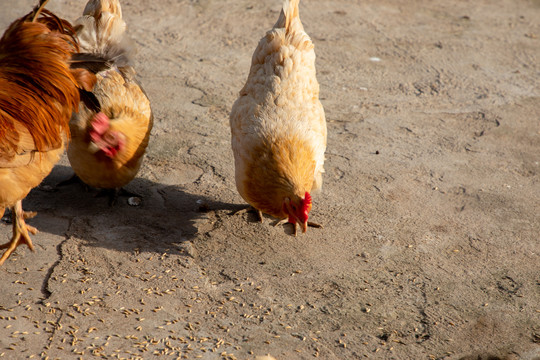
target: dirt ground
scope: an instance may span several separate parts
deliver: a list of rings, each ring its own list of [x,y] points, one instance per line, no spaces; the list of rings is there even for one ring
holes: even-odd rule
[[[54,190],[54,185],[73,174],[65,156],[40,188],[34,189],[22,205],[39,213],[30,223],[41,231],[33,237],[36,253],[21,246],[0,270],[0,355],[7,359],[177,358],[186,359],[252,359],[269,353],[277,359],[510,359],[539,360],[540,352],[540,0],[429,1],[425,0],[302,0],[300,12],[305,28],[314,41],[321,95],[328,122],[328,142],[323,191],[314,197],[313,220],[325,226],[292,238],[289,227],[273,227],[271,218],[257,224],[254,214],[230,215],[245,205],[235,188],[228,113],[246,79],[255,45],[276,20],[282,0],[124,0],[122,11],[139,49],[134,63],[152,103],[156,120],[145,162],[139,176],[126,188],[144,196],[142,206],[132,208],[124,199],[114,208],[76,184]],[[0,21],[2,32],[11,21],[30,10],[35,0],[4,0]],[[81,13],[86,1],[51,0],[48,8],[73,21]],[[11,226],[1,223],[0,236],[7,241]]]

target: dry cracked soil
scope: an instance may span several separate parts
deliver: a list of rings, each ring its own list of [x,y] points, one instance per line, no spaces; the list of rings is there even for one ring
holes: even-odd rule
[[[255,45],[278,17],[281,0],[123,0],[122,6],[129,33],[139,48],[134,61],[139,77],[151,99],[156,121],[144,165],[128,189],[144,196],[140,207],[129,206],[124,198],[114,207],[77,184],[58,188],[54,185],[73,174],[65,156],[42,185],[31,192],[22,206],[39,214],[29,222],[41,231],[33,237],[36,252],[21,246],[0,270],[0,357],[8,359],[153,359],[251,359],[268,354],[277,359],[435,359],[470,360],[540,360],[540,0],[429,1],[425,0],[302,0],[299,15],[315,44],[318,78],[328,123],[328,138],[323,191],[314,197],[313,220],[325,226],[294,238],[289,227],[274,227],[269,217],[260,225],[253,214],[230,215],[245,205],[235,188],[228,113],[247,76]],[[34,0],[3,0],[0,29],[32,8]],[[85,1],[52,0],[47,8],[70,20],[78,18]],[[2,223],[0,233],[6,242],[11,233],[10,225]]]

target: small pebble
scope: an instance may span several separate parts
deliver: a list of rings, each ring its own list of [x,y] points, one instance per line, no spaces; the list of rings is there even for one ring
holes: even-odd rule
[[[128,204],[131,206],[138,206],[142,203],[142,199],[139,197],[130,197],[128,200]]]

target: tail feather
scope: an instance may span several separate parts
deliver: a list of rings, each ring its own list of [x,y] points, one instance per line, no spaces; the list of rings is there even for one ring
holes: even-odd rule
[[[285,28],[287,33],[288,33],[294,30],[298,30],[297,28],[299,25],[299,30],[303,30],[303,28],[299,18],[299,0],[283,0],[283,7],[277,22],[274,26],[274,28]]]
[[[82,16],[76,22],[75,27],[81,48],[81,52],[92,54],[119,67],[127,65],[134,48],[132,41],[125,35],[126,29],[126,25],[122,18],[122,14],[120,4],[118,0],[90,0],[87,4]]]
[[[94,74],[105,70],[111,67],[112,65],[109,61],[101,56],[93,54],[87,53],[79,53],[73,55],[70,61],[70,65],[72,69],[86,69]]]
[[[40,0],[39,4],[37,5],[33,11],[30,16],[32,17],[31,22],[35,22],[36,20],[39,16],[41,12],[44,8],[46,4],[47,4],[49,0]]]
[[[119,0],[89,0],[83,12],[83,15],[91,16],[97,19],[100,17],[101,13],[107,12],[115,15],[122,19],[122,12]]]

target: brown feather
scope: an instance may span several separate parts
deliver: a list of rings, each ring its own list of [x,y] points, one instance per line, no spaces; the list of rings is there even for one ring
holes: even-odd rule
[[[94,74],[108,69],[112,67],[113,63],[101,56],[95,54],[87,53],[79,53],[73,55],[71,59],[71,68],[81,68],[86,69],[90,71]]]
[[[69,137],[68,121],[72,110],[77,108],[79,97],[75,78],[65,63],[78,48],[71,25],[44,9],[38,19],[33,23],[26,21],[26,17],[16,21],[9,27],[0,41],[0,107],[5,112],[0,127],[0,138],[5,142],[8,132],[14,130],[14,120],[24,124],[32,136],[37,150],[42,151],[61,146],[62,136]]]

